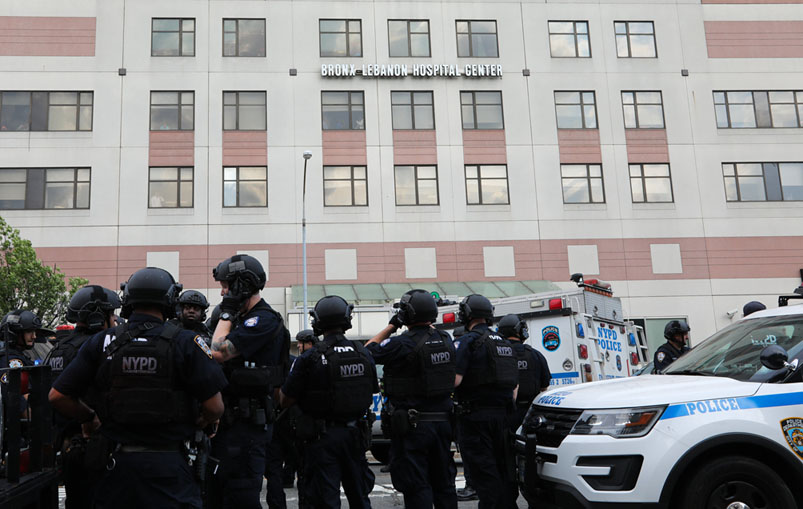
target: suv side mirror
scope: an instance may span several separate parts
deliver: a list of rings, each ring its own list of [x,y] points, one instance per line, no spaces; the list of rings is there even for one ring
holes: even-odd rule
[[[788,354],[784,348],[778,345],[769,345],[761,351],[760,358],[762,365],[772,370],[777,370],[788,366]]]

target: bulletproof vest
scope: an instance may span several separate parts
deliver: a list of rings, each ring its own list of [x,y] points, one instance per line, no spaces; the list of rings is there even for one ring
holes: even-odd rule
[[[523,348],[517,349],[514,348],[517,358],[519,379],[518,384],[517,402],[524,403],[530,403],[539,392],[539,381],[537,375],[537,371],[538,367],[535,361],[535,357],[532,347],[528,345],[523,345]]]
[[[455,351],[451,339],[443,333],[431,328],[430,330],[408,331],[403,334],[416,340],[416,346],[412,352],[407,355],[404,362],[384,365],[384,391],[386,396],[392,400],[412,397],[428,399],[442,398],[450,395],[454,389],[455,373]]]
[[[44,364],[49,365],[52,373],[51,380],[55,381],[58,377],[76,357],[81,346],[93,335],[86,330],[75,330],[72,334],[58,342],[55,347],[51,349],[44,361]]]
[[[468,371],[464,377],[461,387],[467,389],[484,386],[502,389],[514,389],[518,383],[518,364],[517,357],[509,341],[494,333],[489,330],[485,330],[481,337],[471,343],[470,347],[472,352],[481,348],[485,349],[486,365],[470,366]]]
[[[374,381],[373,368],[370,355],[359,342],[349,341],[336,345],[331,339],[315,344],[313,356],[316,364],[325,366],[328,376],[328,387],[322,389],[309,391],[305,409],[314,417],[340,421],[347,421],[361,418],[373,403]]]
[[[125,427],[135,427],[141,432],[141,425],[180,424],[192,423],[197,412],[192,410],[197,403],[179,386],[180,377],[174,368],[175,338],[182,330],[170,323],[164,324],[162,332],[156,336],[144,338],[139,335],[155,326],[151,322],[130,327],[126,324],[117,327],[114,333],[115,339],[105,348],[96,378],[96,384],[99,388],[97,411],[102,422],[112,423]]]

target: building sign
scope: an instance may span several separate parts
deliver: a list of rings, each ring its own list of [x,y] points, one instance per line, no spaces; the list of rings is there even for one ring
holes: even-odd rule
[[[347,78],[360,76],[364,78],[402,78],[410,76],[420,78],[431,78],[435,77],[454,78],[464,77],[473,78],[501,78],[503,73],[501,64],[469,64],[463,65],[437,64],[342,64],[321,64],[321,76],[327,78]]]

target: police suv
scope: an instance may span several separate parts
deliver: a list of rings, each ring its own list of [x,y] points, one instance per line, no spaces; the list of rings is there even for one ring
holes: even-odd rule
[[[785,509],[798,507],[797,501],[803,498],[803,306],[791,306],[755,313],[714,334],[661,373],[553,389],[536,398],[515,438],[521,491],[531,504],[538,507],[654,507],[746,509],[750,508]]]

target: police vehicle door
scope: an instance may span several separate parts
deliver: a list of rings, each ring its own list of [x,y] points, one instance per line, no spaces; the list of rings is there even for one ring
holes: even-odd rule
[[[530,335],[526,342],[544,355],[549,366],[552,378],[550,383],[550,387],[582,383],[575,335],[574,316],[547,316],[527,319],[528,329]]]
[[[623,326],[608,322],[586,315],[587,333],[592,344],[590,349],[594,351],[592,356],[594,360],[593,377],[597,380],[628,377],[630,373],[630,367],[629,350],[627,346],[627,336],[622,332]]]

